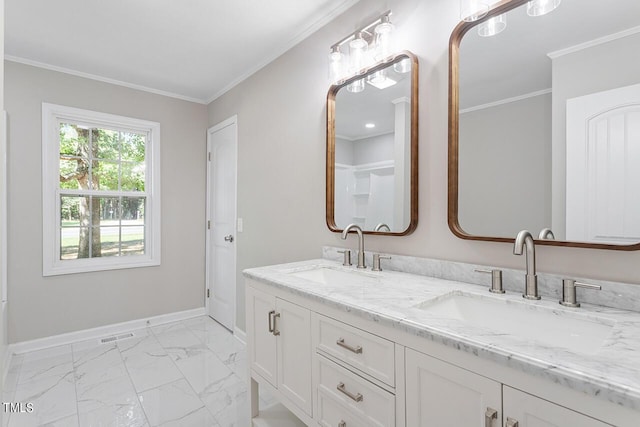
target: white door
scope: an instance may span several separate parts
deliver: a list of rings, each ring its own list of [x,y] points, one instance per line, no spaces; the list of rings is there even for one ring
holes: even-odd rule
[[[207,188],[208,197],[207,219],[207,307],[209,315],[229,329],[233,331],[235,316],[236,275],[236,229],[237,133],[237,118],[236,116],[208,129],[208,149]]]
[[[631,244],[640,240],[640,85],[636,84],[567,100],[567,197],[566,218],[567,240],[585,241],[602,243]]]

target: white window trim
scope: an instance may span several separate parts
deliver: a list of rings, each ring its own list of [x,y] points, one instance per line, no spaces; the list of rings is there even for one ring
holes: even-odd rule
[[[76,273],[153,266],[160,265],[161,255],[161,238],[160,157],[160,123],[46,103],[42,103],[42,174],[43,226],[43,276],[47,276]],[[56,232],[60,214],[59,201],[59,144],[51,141],[59,141],[59,133],[58,124],[60,119],[75,122],[85,121],[94,125],[121,128],[149,133],[145,150],[146,167],[145,188],[147,197],[145,211],[145,255],[138,255],[70,260],[59,260],[60,235]]]

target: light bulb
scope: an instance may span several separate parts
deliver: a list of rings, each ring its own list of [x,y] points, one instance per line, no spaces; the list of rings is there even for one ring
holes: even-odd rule
[[[557,8],[560,4],[562,0],[532,0],[527,3],[527,14],[530,16],[541,16],[551,12]]]
[[[351,68],[352,72],[358,74],[363,72],[366,64],[366,58],[365,56],[367,51],[368,45],[367,41],[362,38],[362,32],[357,32],[353,40],[349,42],[350,54]]]
[[[472,22],[482,18],[487,14],[489,9],[489,5],[487,1],[481,0],[460,0],[460,16],[461,20],[468,22]]]
[[[506,14],[503,14],[493,17],[482,23],[478,27],[478,34],[483,37],[493,36],[503,31],[506,27]]]
[[[388,14],[381,18],[381,22],[375,28],[375,44],[377,52],[375,58],[378,61],[382,61],[389,58],[391,54],[391,43],[392,33],[394,28],[393,24],[390,23]]]
[[[341,52],[339,46],[333,46],[329,55],[329,78],[332,84],[337,83],[343,76],[343,56]]]

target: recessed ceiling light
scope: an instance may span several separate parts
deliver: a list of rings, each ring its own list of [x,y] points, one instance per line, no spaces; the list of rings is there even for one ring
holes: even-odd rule
[[[375,128],[375,124],[373,123],[367,123],[366,122],[365,127],[369,129]]]

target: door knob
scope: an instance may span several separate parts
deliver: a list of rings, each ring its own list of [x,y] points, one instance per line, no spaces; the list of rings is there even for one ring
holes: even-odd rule
[[[224,237],[224,240],[230,242],[231,244],[234,240],[234,239],[233,235],[228,235]]]

